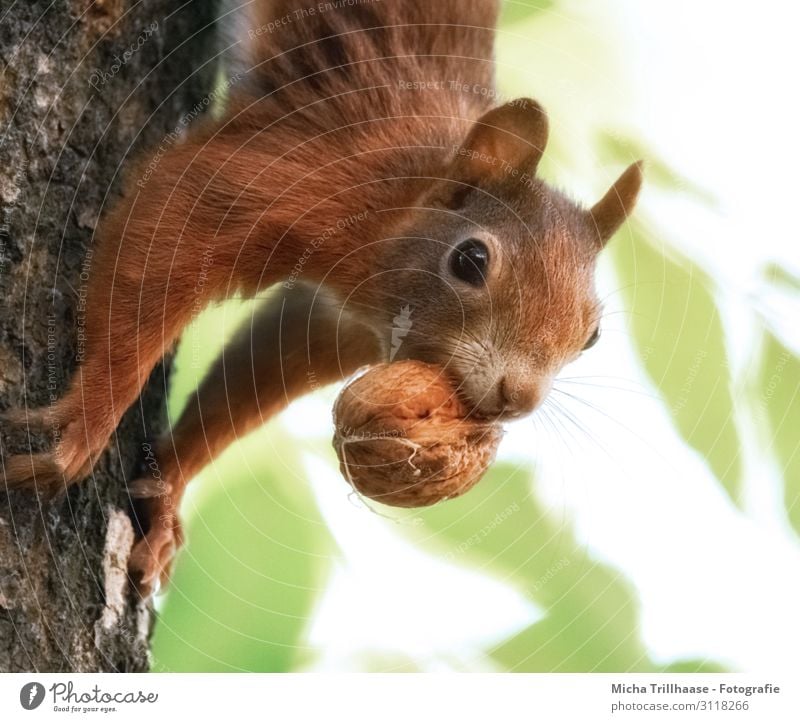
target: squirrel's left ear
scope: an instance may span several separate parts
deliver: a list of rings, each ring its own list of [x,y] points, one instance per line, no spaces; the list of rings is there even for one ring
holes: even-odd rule
[[[604,246],[631,213],[635,205],[643,180],[643,161],[639,160],[627,168],[599,202],[593,206],[589,212],[590,218],[597,232],[600,245]]]
[[[546,113],[536,101],[526,98],[520,98],[488,111],[476,121],[454,160],[454,176],[469,183],[476,183],[483,180],[511,178],[522,173],[534,174],[547,142],[548,124]]]

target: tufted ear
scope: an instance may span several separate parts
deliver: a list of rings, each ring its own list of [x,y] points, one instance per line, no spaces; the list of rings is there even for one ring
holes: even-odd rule
[[[546,113],[536,101],[524,97],[498,107],[486,113],[475,122],[464,143],[457,152],[453,166],[454,177],[469,183],[476,183],[482,180],[500,180],[517,176],[523,173],[533,174],[545,148],[548,135],[548,123]]]
[[[639,160],[628,167],[598,203],[593,206],[589,212],[591,220],[598,234],[600,245],[604,246],[631,213],[635,205],[643,180],[643,161]]]

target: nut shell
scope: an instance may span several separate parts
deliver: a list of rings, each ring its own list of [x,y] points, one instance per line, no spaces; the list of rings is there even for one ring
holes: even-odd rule
[[[414,361],[402,361],[373,367],[347,385],[340,394],[334,406],[335,435],[332,442],[339,456],[341,473],[359,493],[387,505],[403,507],[422,507],[463,494],[478,482],[493,460],[503,432],[499,424],[468,418],[466,409],[438,366]]]

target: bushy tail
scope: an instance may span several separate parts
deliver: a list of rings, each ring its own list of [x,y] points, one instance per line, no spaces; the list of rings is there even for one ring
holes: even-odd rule
[[[352,89],[406,80],[410,82],[435,75],[443,80],[464,81],[465,63],[472,63],[468,75],[470,82],[492,85],[493,39],[498,10],[498,0],[316,0],[227,0],[221,21],[225,36],[230,75],[239,76],[235,87],[257,97],[280,93],[282,104],[294,107],[309,100],[309,95],[326,97]]]

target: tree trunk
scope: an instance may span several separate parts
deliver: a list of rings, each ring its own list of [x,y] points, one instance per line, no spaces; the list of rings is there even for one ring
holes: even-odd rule
[[[216,68],[212,23],[215,11],[210,0],[0,0],[0,365],[0,408],[44,406],[63,392],[80,350],[86,286],[91,273],[93,230],[99,216],[117,195],[126,158],[145,145],[157,144],[208,105]],[[125,417],[94,475],[52,501],[21,492],[7,494],[0,488],[0,671],[139,671],[147,669],[151,608],[139,600],[128,584],[126,562],[134,536],[125,484],[141,463],[143,441],[162,427],[167,368],[156,369],[139,403]],[[0,464],[7,454],[42,447],[47,441],[2,428]]]

